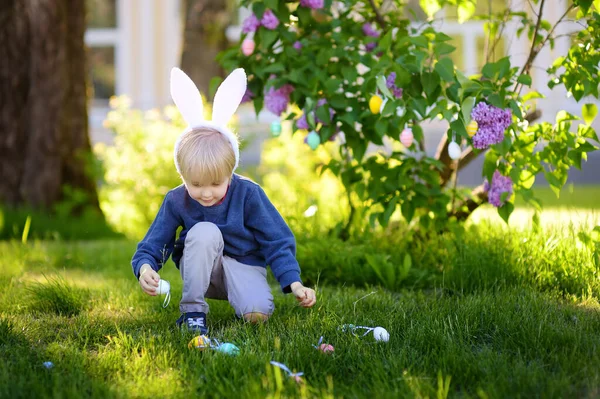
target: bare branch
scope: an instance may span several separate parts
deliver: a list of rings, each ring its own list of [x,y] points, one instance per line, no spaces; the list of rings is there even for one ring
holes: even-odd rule
[[[369,0],[369,2],[375,14],[376,20],[379,25],[382,29],[384,29],[386,25],[382,15],[381,14],[379,10],[375,4],[374,0]]]
[[[484,185],[482,184],[474,189],[471,193],[471,198],[468,199],[462,202],[454,209],[452,211],[450,215],[456,217],[458,221],[463,221],[467,219],[472,213],[476,209],[486,201],[488,197],[488,193],[484,189]]]
[[[536,39],[541,25],[544,5],[545,5],[545,0],[541,0],[539,11],[539,14],[537,14],[537,20],[534,32],[532,39],[532,44],[528,58],[521,71],[521,74],[526,73],[529,71],[531,64],[537,55],[538,51],[536,51]]]

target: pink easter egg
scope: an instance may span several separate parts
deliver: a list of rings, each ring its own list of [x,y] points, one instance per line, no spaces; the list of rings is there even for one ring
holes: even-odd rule
[[[245,39],[242,43],[241,47],[242,53],[246,56],[248,56],[252,54],[255,48],[255,42],[251,39]]]
[[[414,139],[414,135],[410,129],[404,129],[401,134],[400,137],[400,141],[402,145],[408,148],[412,145]]]
[[[321,344],[319,348],[320,351],[324,353],[329,354],[334,352],[334,348],[332,345],[328,344]]]

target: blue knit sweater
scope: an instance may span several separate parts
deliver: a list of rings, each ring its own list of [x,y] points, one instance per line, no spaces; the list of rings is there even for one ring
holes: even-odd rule
[[[289,285],[294,282],[300,282],[300,270],[296,257],[296,243],[292,232],[259,185],[244,177],[234,174],[224,200],[219,204],[208,207],[203,206],[190,197],[184,185],[180,185],[167,193],[156,217],[143,240],[137,245],[137,250],[132,259],[133,272],[137,278],[142,265],[147,263],[157,272],[171,255],[177,267],[182,256],[187,233],[197,222],[211,222],[219,228],[224,240],[224,254],[244,264],[262,267],[269,265],[284,292],[290,292]],[[177,239],[176,232],[181,225],[182,229]]]

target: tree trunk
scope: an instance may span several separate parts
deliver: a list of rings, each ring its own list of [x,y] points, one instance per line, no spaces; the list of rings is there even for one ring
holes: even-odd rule
[[[88,132],[84,33],[85,29],[85,5],[83,0],[8,0],[0,8],[0,60],[0,98],[3,106],[0,114],[1,150],[3,155],[0,159],[0,202],[13,206],[29,206],[39,209],[49,209],[63,198],[63,190],[65,186],[85,193],[85,205],[90,205],[99,211],[97,192],[93,178],[90,174],[91,148]]]
[[[224,71],[215,59],[218,53],[228,48],[228,41],[225,34],[226,29],[232,22],[232,13],[227,0],[185,0],[185,26],[181,67],[197,85],[201,93],[207,96],[209,95],[210,80],[216,76],[224,77]]]

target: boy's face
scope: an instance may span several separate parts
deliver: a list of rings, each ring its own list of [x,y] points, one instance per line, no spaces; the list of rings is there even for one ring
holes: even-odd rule
[[[203,182],[193,177],[189,180],[184,179],[184,183],[188,192],[191,197],[203,206],[208,207],[216,204],[220,202],[226,194],[230,178],[227,178],[220,182]]]

